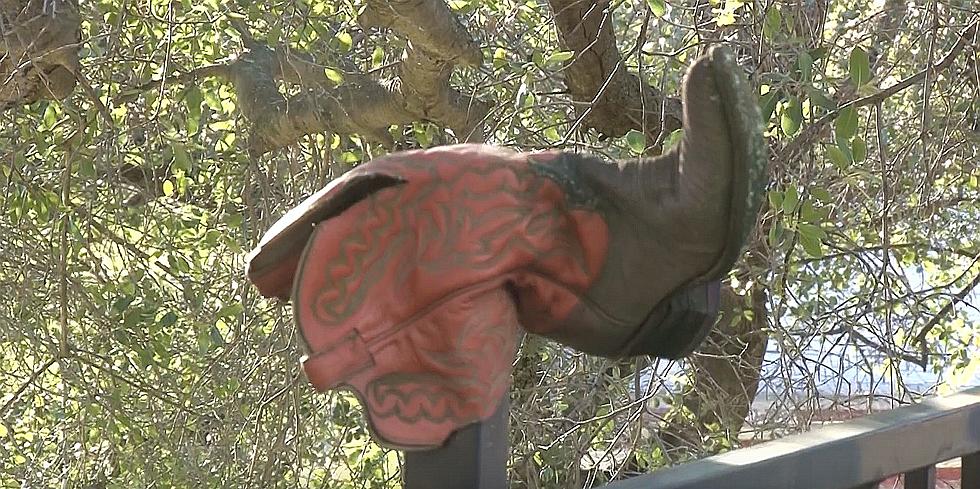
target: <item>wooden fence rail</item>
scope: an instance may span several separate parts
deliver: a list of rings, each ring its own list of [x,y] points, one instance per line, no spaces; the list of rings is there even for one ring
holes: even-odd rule
[[[930,398],[918,404],[880,413],[768,442],[607,485],[599,489],[874,489],[882,481],[901,473],[905,489],[931,489],[936,487],[936,464],[961,457],[960,489],[980,489],[980,390],[979,386],[947,397]],[[507,405],[505,401],[491,420],[466,427],[455,434],[447,445],[437,450],[405,454],[405,489],[506,489],[507,429]]]
[[[603,489],[826,489],[876,488],[881,481],[898,474],[904,474],[904,488],[909,489],[932,489],[936,483],[935,464],[961,456],[961,489],[980,489],[980,388],[974,388],[946,397],[932,398],[917,404],[822,428],[678,466],[651,474],[606,485]]]

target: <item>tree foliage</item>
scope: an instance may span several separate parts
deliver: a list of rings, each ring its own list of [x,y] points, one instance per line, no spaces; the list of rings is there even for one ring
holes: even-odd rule
[[[603,1],[348,0],[89,2],[0,1],[0,122],[0,484],[4,487],[394,487],[399,481],[399,455],[371,443],[355,400],[346,393],[314,394],[297,368],[301,349],[288,307],[259,297],[243,277],[244,254],[285,210],[356,164],[393,150],[474,140],[526,149],[582,149],[618,158],[657,153],[679,137],[678,86],[685,66],[712,42],[732,44],[759,94],[770,142],[772,187],[754,240],[733,278],[721,329],[699,356],[674,368],[646,359],[617,363],[574,354],[538,339],[526,338],[514,368],[511,476],[519,487],[584,487],[736,446],[739,430],[778,434],[806,427],[812,413],[828,404],[849,407],[867,392],[845,383],[842,371],[856,368],[875,382],[887,382],[890,400],[905,403],[924,393],[904,385],[901,364],[950,374],[949,387],[977,370],[980,346],[971,299],[979,279],[980,119],[977,8],[971,0]],[[43,4],[60,6],[53,19],[78,18],[80,43],[59,35],[31,45]],[[757,385],[770,394],[771,406],[742,426]]]

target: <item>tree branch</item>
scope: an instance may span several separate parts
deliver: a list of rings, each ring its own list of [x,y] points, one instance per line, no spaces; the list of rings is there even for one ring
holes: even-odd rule
[[[484,138],[483,121],[490,108],[487,104],[475,98],[464,95],[449,84],[449,79],[453,69],[452,65],[423,49],[410,47],[406,51],[406,57],[399,66],[399,76],[402,92],[405,97],[408,110],[421,118],[438,122],[452,129],[459,139],[474,142],[482,142]]]
[[[358,18],[358,22],[362,27],[389,28],[412,42],[413,46],[429,53],[432,58],[475,66],[482,64],[482,54],[479,47],[443,0],[369,0],[364,11]]]
[[[565,81],[576,107],[581,127],[594,129],[606,137],[622,136],[632,129],[646,131],[649,140],[656,141],[660,133],[673,131],[681,126],[681,110],[679,101],[666,98],[661,92],[645,83],[637,75],[627,71],[623,58],[618,50],[612,23],[612,12],[609,0],[550,0],[559,37],[566,48],[576,53],[564,68]],[[667,108],[665,117],[662,109]]]
[[[258,155],[292,144],[308,134],[330,131],[342,134],[356,133],[390,147],[394,143],[387,130],[390,125],[410,123],[418,118],[405,107],[405,100],[394,84],[384,85],[362,75],[348,75],[341,86],[329,90],[318,86],[287,99],[278,89],[276,79],[284,74],[283,66],[289,64],[290,58],[265,46],[257,45],[244,53],[230,65],[229,76],[234,86],[241,111],[251,124],[248,146],[250,153]],[[303,70],[294,70],[292,74],[297,75]]]
[[[952,312],[955,305],[963,301],[980,283],[980,273],[978,273],[970,283],[954,295],[953,299],[937,312],[921,329],[914,339],[921,344],[922,351],[926,352],[925,341],[926,337],[930,331],[936,327],[942,319]],[[924,364],[925,353],[923,355],[923,364]]]
[[[758,285],[745,297],[740,296],[726,284],[721,293],[721,311],[718,323],[690,360],[694,373],[691,383],[683,394],[682,406],[694,414],[696,420],[693,424],[678,412],[671,413],[661,429],[661,435],[666,446],[674,449],[684,447],[701,450],[706,446],[701,437],[711,423],[719,423],[731,439],[737,439],[757,392],[768,339],[766,324],[768,313],[766,304],[767,294],[763,286]],[[745,309],[753,311],[751,320],[746,319],[743,315]]]
[[[450,10],[442,0],[402,0],[386,2],[372,0],[358,21],[366,25],[390,27],[410,41],[396,79],[377,81],[362,73],[347,73],[339,86],[324,73],[326,66],[318,64],[309,54],[284,48],[272,49],[256,41],[239,20],[233,25],[241,34],[247,49],[240,57],[229,65],[226,75],[234,84],[241,111],[250,122],[249,152],[257,155],[290,145],[306,135],[326,131],[342,134],[356,133],[391,148],[394,142],[388,131],[388,127],[425,119],[450,127],[461,140],[482,141],[484,137],[483,120],[490,108],[485,103],[463,94],[450,85],[449,80],[456,60],[476,65],[483,59],[479,49]],[[280,79],[304,86],[305,91],[288,99],[279,92],[276,81]]]
[[[824,130],[835,120],[842,110],[849,108],[856,108],[876,104],[924,80],[928,74],[934,75],[948,69],[962,52],[971,42],[975,42],[979,21],[975,21],[962,31],[956,43],[939,62],[932,66],[924,69],[886,88],[869,95],[845,103],[822,117],[809,126],[798,136],[780,150],[775,161],[789,161],[816,142],[821,136]]]
[[[77,55],[80,44],[80,20],[75,2],[66,2],[57,12],[45,12],[43,8],[44,2],[29,2],[22,10],[19,2],[0,2],[0,19],[7,19],[5,29],[0,31],[0,112],[15,106],[27,104],[42,100],[61,99],[71,94],[76,84],[76,75],[80,67]]]

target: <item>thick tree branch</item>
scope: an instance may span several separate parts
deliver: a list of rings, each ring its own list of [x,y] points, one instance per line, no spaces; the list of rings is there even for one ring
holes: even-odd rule
[[[410,42],[398,70],[399,83],[408,110],[420,119],[433,121],[451,128],[459,139],[474,142],[482,142],[485,136],[484,120],[490,108],[486,103],[461,93],[450,85],[449,80],[455,63],[476,66],[482,63],[482,54],[478,46],[443,0],[370,0],[358,20],[362,27],[389,27]]]
[[[360,134],[368,139],[392,146],[392,140],[387,130],[390,125],[410,123],[417,118],[407,110],[404,98],[394,86],[386,86],[363,75],[348,75],[341,86],[331,89],[316,86],[288,99],[279,91],[276,82],[277,75],[282,76],[283,59],[275,50],[262,46],[256,46],[241,55],[230,67],[230,75],[242,113],[251,123],[248,146],[251,153],[258,155],[292,144],[308,134],[330,131],[342,134]]]
[[[768,314],[765,288],[760,286],[751,291],[751,304],[744,304],[745,300],[734,292],[730,287],[726,286],[722,289],[721,315],[715,328],[690,360],[694,371],[693,381],[688,391],[683,393],[683,406],[695,416],[696,422],[693,426],[682,416],[670,416],[661,431],[663,440],[668,447],[687,448],[699,451],[705,446],[701,434],[709,432],[708,425],[718,423],[726,432],[731,440],[737,439],[757,392],[762,365],[768,340],[766,325]],[[752,319],[748,320],[742,315],[745,309],[752,310]]]
[[[387,1],[372,1],[358,20],[367,26],[390,27],[410,41],[403,60],[398,66],[396,80],[377,81],[361,73],[347,73],[339,87],[325,75],[324,68],[306,53],[281,48],[273,50],[256,42],[241,23],[235,23],[249,49],[230,65],[228,75],[234,84],[242,113],[251,123],[249,150],[254,154],[262,154],[291,144],[308,134],[327,131],[343,134],[356,133],[390,147],[394,144],[387,127],[422,120],[432,121],[451,128],[461,140],[482,141],[484,137],[483,120],[489,110],[487,104],[458,92],[449,82],[455,61],[478,65],[482,59],[479,49],[453,14],[442,0]],[[275,81],[280,79],[299,84],[306,90],[288,99],[279,92]]]
[[[646,131],[650,140],[656,140],[662,131],[669,132],[680,127],[680,103],[675,100],[668,100],[666,117],[663,113],[665,96],[628,71],[617,47],[612,22],[612,13],[609,0],[550,0],[559,37],[566,48],[575,52],[575,56],[564,69],[565,81],[576,107],[577,114],[583,127],[595,129],[604,136],[613,137],[622,136],[632,129]]]
[[[32,103],[39,100],[61,99],[70,95],[76,84],[76,76],[79,72],[78,50],[80,41],[80,22],[77,7],[74,2],[59,2],[56,11],[44,11],[45,2],[38,0],[22,0],[18,1],[0,2],[0,112],[12,107]]]
[[[402,92],[405,97],[408,110],[422,118],[440,123],[452,129],[459,139],[474,142],[482,142],[484,137],[483,121],[490,108],[487,104],[475,98],[464,95],[449,84],[449,80],[453,66],[423,49],[408,47],[405,58],[399,67],[399,76]]]
[[[363,13],[359,16],[358,21],[364,28],[390,28],[410,41],[414,47],[424,50],[433,58],[475,66],[482,64],[482,54],[478,46],[464,28],[457,17],[442,0],[369,0]]]
[[[394,144],[387,128],[420,120],[436,122],[452,129],[461,140],[482,141],[484,137],[483,120],[490,109],[486,104],[454,89],[448,82],[455,63],[478,65],[483,59],[479,48],[443,0],[371,0],[359,20],[367,26],[390,27],[411,42],[399,67],[397,79],[379,81],[361,73],[346,73],[340,86],[311,55],[283,47],[273,49],[256,41],[241,20],[232,20],[247,49],[234,61],[203,67],[130,90],[115,100],[125,104],[134,94],[173,81],[184,82],[207,76],[217,76],[233,82],[240,110],[250,124],[248,143],[249,152],[258,155],[293,144],[306,135],[328,131],[344,134],[357,134],[390,147]],[[106,118],[109,113],[80,76],[77,54],[80,33],[78,11],[74,3],[59,3],[61,11],[44,12],[44,0],[23,0],[0,3],[0,80],[0,110],[42,99],[62,98],[70,94],[79,80]],[[279,79],[301,86],[303,92],[287,98],[277,89]]]

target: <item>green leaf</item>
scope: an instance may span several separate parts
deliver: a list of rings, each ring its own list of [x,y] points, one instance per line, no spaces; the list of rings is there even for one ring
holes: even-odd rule
[[[866,142],[860,137],[855,137],[852,142],[852,154],[854,162],[862,162],[866,159],[868,150]]]
[[[191,170],[191,160],[186,148],[183,144],[174,144],[173,148],[174,154],[174,162],[172,166],[172,171],[181,170],[187,172]]]
[[[549,65],[556,64],[569,60],[573,58],[575,54],[573,51],[559,51],[553,53],[546,59],[545,64]]]
[[[849,69],[850,77],[856,87],[860,87],[868,83],[871,79],[869,55],[865,50],[860,47],[856,47],[852,49],[849,59]]]
[[[651,10],[654,16],[658,17],[662,17],[666,12],[666,5],[665,0],[647,0],[647,3]]]
[[[759,102],[760,110],[762,115],[763,121],[767,124],[775,110],[776,107],[780,99],[781,94],[779,90],[770,90],[769,92],[761,96],[760,97]]]
[[[763,34],[765,38],[772,40],[777,32],[778,32],[782,22],[782,16],[780,10],[773,5],[766,13],[766,17],[763,26]]]
[[[187,194],[188,184],[188,180],[182,171],[181,173],[175,176],[177,190],[176,190],[178,194],[185,195]]]
[[[825,149],[828,157],[833,163],[836,166],[840,169],[846,169],[849,165],[848,157],[845,154],[839,147],[835,146],[827,146]]]
[[[821,215],[816,209],[812,201],[810,200],[806,200],[803,205],[800,212],[800,219],[805,222],[812,223],[819,223]]]
[[[244,309],[242,304],[236,302],[225,305],[218,310],[217,315],[219,317],[236,317],[242,313]]]
[[[808,52],[802,52],[799,57],[798,62],[800,73],[800,80],[806,82],[810,80],[812,73],[812,69],[814,61]]]
[[[783,132],[788,136],[793,136],[798,132],[801,126],[803,115],[801,101],[796,97],[790,97],[784,107],[781,118],[781,127]]]
[[[422,148],[428,148],[431,144],[431,139],[432,135],[430,131],[426,130],[428,129],[426,124],[416,122],[418,123],[413,124],[413,133],[416,140]]]
[[[799,226],[799,231],[801,235],[806,235],[811,236],[817,239],[823,239],[827,237],[827,234],[818,224],[802,223]]]
[[[163,327],[167,327],[172,325],[177,322],[178,317],[173,311],[168,311],[159,321],[159,326]]]
[[[325,76],[332,82],[338,85],[342,84],[344,80],[343,74],[339,71],[330,67],[325,67],[324,72]]]
[[[813,187],[809,191],[812,196],[819,200],[823,202],[829,202],[832,200],[830,194],[828,190],[822,187]]]
[[[198,347],[198,352],[201,354],[205,354],[210,350],[212,346],[212,342],[210,336],[210,331],[204,326],[198,327],[196,332],[197,334],[196,338]]]
[[[54,104],[48,103],[45,109],[43,117],[43,124],[45,128],[49,129],[53,128],[57,120],[58,112]]]
[[[165,196],[171,197],[175,192],[175,186],[172,180],[168,179],[163,182],[162,186],[162,190]]]
[[[382,65],[384,57],[384,50],[379,46],[373,50],[372,55],[372,66],[376,67]]]
[[[113,311],[122,312],[128,309],[130,305],[135,299],[135,297],[130,295],[123,295],[116,299],[111,307]]]
[[[801,224],[799,227],[799,240],[805,252],[810,256],[815,258],[819,258],[823,257],[822,243],[814,228],[819,232],[823,232],[823,230],[816,226],[809,224]]]
[[[96,175],[96,171],[94,163],[91,159],[86,157],[81,157],[78,163],[79,167],[79,175],[83,177],[93,177]]]
[[[532,62],[539,67],[544,65],[545,61],[542,52],[538,50],[532,51]]]
[[[836,103],[827,96],[823,91],[813,87],[808,87],[807,92],[812,105],[815,105],[831,111],[836,109],[837,107]]]
[[[201,111],[201,105],[204,99],[203,93],[201,91],[196,85],[192,85],[186,92],[185,102],[189,116],[195,118],[200,117]]]
[[[227,214],[224,221],[229,227],[233,228],[237,228],[241,226],[244,219],[241,213],[234,213]]]
[[[557,126],[551,125],[544,130],[544,135],[546,139],[553,142],[557,142],[561,140],[561,136],[558,131]]]
[[[840,111],[835,122],[835,134],[837,138],[846,140],[851,138],[857,133],[858,119],[857,110],[853,107],[846,107]]]
[[[784,198],[782,192],[777,191],[773,190],[768,192],[768,200],[772,209],[780,209]]]
[[[350,34],[346,31],[341,31],[334,37],[338,42],[341,51],[345,52],[349,51],[352,47],[352,38]]]
[[[795,209],[799,202],[799,194],[797,188],[794,186],[789,186],[784,193],[784,196],[782,204],[783,211],[787,214],[794,213]]]
[[[226,344],[226,342],[223,336],[220,331],[215,325],[211,325],[209,332],[210,341],[213,345],[222,346]]]
[[[278,23],[269,27],[268,31],[264,35],[267,43],[275,45],[279,43],[282,39],[282,26]]]
[[[630,130],[626,135],[626,141],[631,151],[637,154],[642,154],[646,147],[646,136],[641,132],[634,130]]]
[[[663,150],[666,151],[676,146],[680,143],[683,138],[684,132],[684,128],[680,128],[671,132],[671,134],[666,137],[663,144]]]
[[[774,247],[778,245],[782,236],[784,230],[783,225],[781,221],[777,221],[769,228],[768,238],[768,242],[771,247]]]
[[[341,161],[346,164],[351,164],[356,163],[360,161],[360,157],[354,153],[349,151],[341,153]]]
[[[499,46],[494,52],[493,57],[493,64],[494,68],[501,68],[507,64],[507,51]]]

